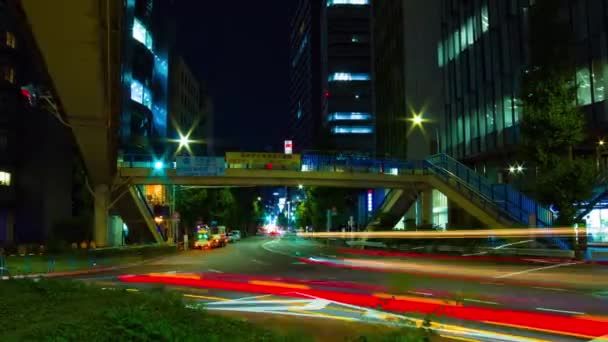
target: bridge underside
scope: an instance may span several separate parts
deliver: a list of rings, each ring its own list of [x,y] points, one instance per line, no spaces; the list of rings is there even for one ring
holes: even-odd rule
[[[30,32],[38,51],[34,52],[38,58],[38,67],[48,73],[47,84],[34,85],[41,91],[39,102],[69,125],[72,130],[87,169],[89,184],[95,200],[95,239],[98,246],[105,246],[107,238],[106,234],[109,205],[116,194],[111,186],[116,173],[116,139],[120,106],[120,80],[122,21],[122,2],[111,0],[57,0],[51,1],[29,0],[19,0],[20,5],[25,15]]]
[[[21,0],[21,5],[24,11],[33,36],[52,84],[44,85],[45,92],[52,96],[58,111],[71,127],[82,154],[92,182],[96,184],[110,184],[115,171],[114,167],[115,153],[113,143],[114,129],[119,110],[120,50],[121,2],[108,0],[57,0],[53,1]]]

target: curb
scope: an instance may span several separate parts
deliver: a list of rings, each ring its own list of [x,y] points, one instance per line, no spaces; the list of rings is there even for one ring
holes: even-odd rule
[[[121,265],[101,268],[85,270],[80,270],[60,272],[43,273],[9,276],[2,276],[0,280],[21,279],[50,278],[53,278],[67,276],[88,274],[92,274],[123,269],[138,266],[149,262],[153,262],[161,259],[167,256],[163,256],[135,263]]]

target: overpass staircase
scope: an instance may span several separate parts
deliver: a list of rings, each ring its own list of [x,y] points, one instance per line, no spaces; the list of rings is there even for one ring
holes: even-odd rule
[[[409,188],[395,189],[390,189],[384,200],[367,226],[367,230],[377,230],[391,228],[395,226],[399,222],[402,217],[417,200],[419,193],[419,189],[413,187]]]
[[[489,180],[455,159],[445,154],[439,154],[429,157],[426,161],[426,169],[435,176],[431,182],[434,187],[449,197],[462,196],[484,209],[485,213],[492,213],[504,226],[513,226],[518,225],[544,227],[549,228],[553,223],[553,213],[547,208],[537,203],[537,202],[506,184],[492,184]],[[561,249],[573,249],[565,239],[557,237],[551,237],[550,242]],[[457,201],[462,204],[467,201]]]
[[[128,240],[131,243],[145,243],[154,242],[161,243],[164,241],[159,228],[154,219],[154,214],[152,209],[149,205],[140,187],[136,185],[127,185],[126,193],[121,198],[117,199],[113,210],[115,210],[129,229]]]

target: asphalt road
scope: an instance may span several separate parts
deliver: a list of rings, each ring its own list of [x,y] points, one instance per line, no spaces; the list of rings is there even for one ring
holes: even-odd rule
[[[142,265],[122,270],[78,278],[96,282],[109,288],[120,286],[135,290],[151,285],[136,279],[132,282],[125,282],[125,275],[161,274],[178,277],[184,274],[203,274],[203,279],[244,281],[261,286],[292,286],[293,294],[303,287],[347,293],[398,293],[409,299],[424,301],[457,301],[465,307],[489,309],[495,311],[516,310],[546,315],[550,318],[608,317],[608,266],[550,262],[540,259],[522,263],[424,258],[406,259],[340,254],[333,248],[298,238],[270,239],[256,237],[243,240],[224,248],[207,251],[190,251],[167,257]],[[236,288],[229,291],[219,288],[178,284],[177,288],[194,303],[204,302],[209,310],[276,314],[306,317],[322,317],[348,321],[362,321],[374,323],[419,322],[420,316],[356,306],[307,295],[294,298],[290,295],[268,294]],[[558,334],[554,331],[539,331],[516,326],[489,324],[481,317],[477,320],[466,320],[444,317],[437,320],[445,324],[474,329],[456,337],[493,341],[580,341],[593,339],[588,336]],[[280,279],[286,279],[276,284],[269,280]],[[302,281],[302,285],[293,285],[293,280]],[[242,279],[225,278],[239,275]]]

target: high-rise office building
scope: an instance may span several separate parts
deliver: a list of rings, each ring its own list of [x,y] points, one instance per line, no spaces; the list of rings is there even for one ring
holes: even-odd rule
[[[371,13],[369,0],[300,0],[291,21],[290,52],[291,60],[290,94],[292,130],[296,151],[318,147],[353,152],[373,153],[375,149],[374,129],[374,116],[372,112],[372,75],[370,21]]]
[[[136,154],[165,153],[166,141],[168,131],[167,122],[169,53],[172,33],[171,23],[164,15],[166,2],[157,0],[127,0],[124,15],[123,58],[123,102],[121,114],[120,135],[120,147],[123,154]]]
[[[442,150],[474,167],[494,182],[507,182],[509,175],[509,166],[517,162],[517,147],[520,142],[519,123],[522,117],[521,94],[521,75],[531,63],[530,18],[530,12],[541,0],[520,0],[516,1],[486,0],[467,1],[461,0],[444,0],[442,4],[442,37],[437,46],[437,63],[443,70],[445,126],[440,138]],[[574,52],[576,75],[572,75],[578,86],[577,101],[585,113],[589,127],[589,140],[577,149],[581,153],[594,153],[598,139],[608,126],[608,111],[606,97],[608,74],[608,5],[605,1],[583,0],[549,0],[552,5],[558,8],[557,15],[570,30],[571,39],[564,35],[564,43]]]
[[[321,78],[321,0],[300,0],[291,18],[290,49],[290,73],[289,77],[290,109],[289,117],[293,142],[298,151],[321,148],[318,144],[324,102],[324,96]]]
[[[170,94],[168,122],[168,136],[173,142],[177,142],[174,151],[178,153],[184,152],[193,155],[202,155],[208,152],[208,134],[209,102],[202,85],[181,56],[174,55],[171,59],[170,72],[170,85],[169,90]],[[186,138],[187,146],[181,146],[184,142],[183,138]],[[178,143],[182,139],[182,144]]]
[[[399,0],[375,0],[372,5],[372,21],[374,64],[374,111],[376,118],[376,153],[380,156],[406,159],[423,159],[436,150],[437,139],[442,102],[441,72],[436,63],[432,63],[436,55],[436,42],[440,37],[440,0],[417,1]]]

